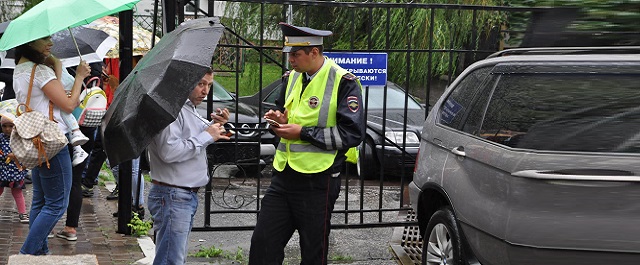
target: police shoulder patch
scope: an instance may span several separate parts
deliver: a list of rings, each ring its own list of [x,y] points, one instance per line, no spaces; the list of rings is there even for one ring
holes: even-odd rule
[[[357,78],[354,74],[350,73],[348,73],[344,75],[341,77],[348,80],[355,80]]]
[[[354,96],[350,96],[348,97],[347,98],[347,105],[350,111],[354,112],[354,113],[358,111],[359,110],[359,106],[358,97]]]
[[[292,71],[286,71],[282,76],[282,78],[285,78],[289,76],[291,72]]]

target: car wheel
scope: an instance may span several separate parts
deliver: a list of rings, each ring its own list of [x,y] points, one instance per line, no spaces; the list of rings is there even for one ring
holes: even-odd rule
[[[357,173],[361,178],[366,179],[379,179],[379,170],[378,172],[379,165],[374,153],[374,144],[372,140],[368,139],[362,143],[360,149],[359,154],[356,166],[357,166]]]
[[[423,237],[422,254],[422,265],[436,265],[443,264],[460,265],[464,264],[463,252],[461,237],[455,219],[453,212],[450,207],[443,207],[432,215]]]

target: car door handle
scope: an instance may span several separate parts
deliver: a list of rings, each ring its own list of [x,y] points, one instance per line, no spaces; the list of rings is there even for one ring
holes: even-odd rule
[[[586,170],[582,173],[574,172],[578,174],[567,174],[568,172],[534,170],[533,170],[521,170],[523,171],[512,172],[511,176],[544,180],[557,180],[580,181],[605,181],[628,182],[640,182],[640,176],[636,176],[626,171],[606,170],[607,173],[618,173],[609,175],[603,174],[598,174],[603,172],[598,172],[598,170]]]
[[[443,141],[437,138],[433,138],[433,139],[432,143],[437,146],[445,149],[449,149],[447,148],[446,148],[442,142]]]
[[[454,154],[458,156],[466,157],[466,154],[464,150],[464,147],[460,146],[454,148],[450,151]]]

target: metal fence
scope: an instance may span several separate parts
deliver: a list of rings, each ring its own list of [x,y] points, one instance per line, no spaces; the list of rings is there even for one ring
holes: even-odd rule
[[[325,41],[325,51],[334,52],[386,53],[389,57],[388,78],[427,105],[425,114],[455,76],[470,64],[502,48],[525,31],[521,29],[506,29],[506,18],[516,13],[523,17],[542,9],[482,6],[405,3],[359,3],[332,1],[260,1],[256,0],[216,1],[199,1],[209,5],[219,2],[227,3],[226,8],[235,8],[236,17],[222,18],[226,35],[218,46],[219,51],[214,60],[218,72],[233,76],[239,81],[243,77],[243,62],[251,62],[260,66],[258,71],[248,74],[259,77],[256,90],[263,87],[263,65],[276,65],[284,72],[287,68],[286,58],[280,53],[282,37],[275,23],[279,21],[289,21],[293,24],[334,31],[334,36]],[[369,182],[353,174],[353,169],[348,168],[343,177],[342,191],[334,210],[332,228],[356,228],[416,225],[415,221],[400,218],[409,208],[406,187],[412,176],[411,170],[402,170],[398,176],[390,177],[382,174]],[[216,174],[222,164],[233,164],[233,159],[224,163],[210,158],[211,183],[205,189],[205,220],[202,226],[194,225],[193,231],[252,230],[260,208],[260,199],[269,183],[269,177],[245,178],[240,175],[230,176]],[[400,149],[404,154],[402,158],[407,164],[413,164],[414,160],[406,151],[406,146],[384,141],[382,151],[387,147]],[[217,215],[232,216],[237,222],[233,225],[214,226],[211,220]],[[260,152],[249,146],[239,144],[235,155]],[[196,7],[199,16],[207,16],[211,8]],[[190,19],[184,15],[184,8],[178,8],[178,18]],[[184,5],[190,5],[195,8],[193,1],[182,1]],[[385,169],[382,163],[381,172]]]

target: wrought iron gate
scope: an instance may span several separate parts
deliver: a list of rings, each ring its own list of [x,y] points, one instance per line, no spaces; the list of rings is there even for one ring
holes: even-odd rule
[[[435,4],[401,3],[359,3],[335,1],[276,1],[240,0],[234,1],[165,1],[176,5],[162,11],[171,18],[175,11],[179,22],[185,19],[213,15],[220,3],[226,4],[226,8],[238,8],[253,14],[255,25],[242,25],[246,17],[230,17],[226,19],[224,42],[218,45],[219,52],[214,62],[217,74],[235,76],[236,86],[229,89],[239,94],[239,80],[247,75],[258,75],[257,88],[264,88],[263,68],[266,64],[277,65],[283,72],[287,70],[286,58],[280,53],[282,38],[280,31],[273,27],[276,22],[267,19],[276,16],[278,21],[289,21],[296,25],[332,30],[339,40],[331,39],[325,43],[325,51],[377,53],[387,53],[390,59],[389,78],[404,88],[407,93],[421,99],[425,107],[425,114],[455,76],[468,65],[508,45],[507,38],[513,40],[525,32],[524,28],[506,30],[506,18],[514,13],[524,17],[545,9]],[[269,184],[269,175],[248,177],[241,173],[234,176],[222,176],[214,174],[225,165],[235,165],[239,161],[259,168],[260,159],[270,162],[268,156],[260,157],[260,139],[256,142],[234,142],[209,150],[209,169],[211,180],[204,194],[205,218],[203,226],[194,226],[193,231],[216,231],[253,230],[260,207],[260,198]],[[417,225],[415,221],[399,217],[409,211],[406,187],[411,179],[411,169],[402,169],[396,177],[386,176],[382,173],[373,180],[365,180],[356,176],[353,168],[347,167],[342,179],[343,183],[341,194],[333,212],[332,227],[338,229]],[[406,144],[397,144],[387,138],[382,149],[382,158],[386,148],[396,148],[403,152],[402,163],[413,164],[414,160],[406,151]],[[214,215],[234,216],[238,221],[235,226],[213,226],[211,220]],[[244,63],[249,59],[258,65],[259,72],[247,72]],[[247,130],[259,132],[265,128],[248,126]],[[185,6],[189,6],[193,14],[185,14]],[[213,110],[210,101],[207,109],[209,113]],[[260,90],[259,99],[265,97]],[[384,162],[379,170],[384,172]],[[206,2],[206,9],[199,5]]]

